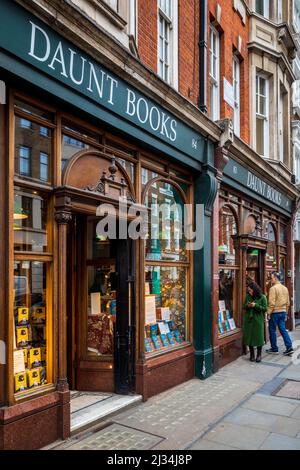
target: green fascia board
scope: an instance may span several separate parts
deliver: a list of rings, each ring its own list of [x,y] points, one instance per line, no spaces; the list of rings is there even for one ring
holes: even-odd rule
[[[109,123],[113,120],[115,126],[126,133],[134,132],[134,136],[139,135],[142,141],[150,141],[154,143],[160,142],[161,149],[169,155],[173,153],[178,161],[183,161],[183,155],[197,162],[202,162],[205,157],[203,153],[203,135],[185,122],[164,108],[160,103],[143,94],[128,82],[115,74],[53,29],[24,8],[10,0],[0,0],[0,47],[18,60],[29,65],[32,69],[32,78],[28,77],[31,82],[37,82],[35,72],[40,72],[64,86],[66,96],[68,89],[74,91],[72,98],[77,94],[76,103],[84,104],[89,110],[93,109],[93,115],[99,116],[100,112],[95,113],[96,108],[102,109],[101,115]],[[91,106],[92,101],[96,107]]]
[[[27,64],[18,60],[5,52],[0,50],[0,68],[7,70],[17,76],[31,84],[36,86],[50,93],[56,97],[72,105],[94,117],[98,118],[104,123],[114,127],[116,131],[129,135],[139,141],[141,145],[145,144],[154,149],[159,151],[184,164],[200,172],[202,167],[201,163],[174,149],[163,142],[150,135],[133,125],[124,121],[123,119],[99,106],[65,86],[42,73],[33,69]],[[203,153],[204,151],[204,142],[203,144]]]
[[[244,194],[250,198],[251,200],[255,200],[260,202],[266,206],[271,208],[287,217],[291,217],[291,212],[285,210],[281,207],[269,201],[245,187],[244,185],[238,183],[238,182],[223,174],[222,183],[233,188],[234,189]]]

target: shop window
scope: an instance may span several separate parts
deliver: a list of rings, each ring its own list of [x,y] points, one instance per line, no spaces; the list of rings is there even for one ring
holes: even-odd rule
[[[238,292],[238,280],[239,268],[235,250],[233,237],[237,234],[237,223],[233,212],[230,207],[225,205],[221,209],[219,215],[219,281],[218,326],[219,334],[222,335],[236,330],[238,322],[238,310],[237,306]]]
[[[234,215],[232,211],[228,206],[224,206],[220,211],[219,218],[219,265],[236,265],[236,254],[235,252],[233,236],[237,234],[237,230],[236,221]]]
[[[277,246],[276,241],[276,232],[274,227],[272,223],[268,223],[266,230],[266,234],[268,241],[267,247],[266,260],[267,270],[271,271],[272,270],[276,270],[277,268],[277,257],[276,250]]]
[[[87,355],[90,357],[111,357],[114,353],[114,324],[116,320],[117,300],[116,271],[116,257],[114,241],[97,235],[96,227],[98,221],[92,218],[88,218],[87,245],[87,286],[88,292],[87,315]]]
[[[15,251],[26,251],[43,253],[47,251],[47,236],[46,229],[47,205],[44,197],[36,191],[30,191],[17,187],[19,188],[15,188],[14,199],[14,247]]]
[[[18,111],[24,112],[28,114],[28,119],[36,117],[40,118],[51,123],[54,119],[54,115],[50,112],[37,107],[31,104],[25,102],[18,99],[14,99],[16,100],[14,101],[16,113],[18,113]]]
[[[280,244],[285,245],[287,245],[287,230],[285,225],[280,225]]]
[[[184,205],[182,197],[177,189],[164,181],[158,181],[153,183],[148,191],[147,198],[147,203],[151,211],[151,217],[149,217],[149,230],[148,228],[149,237],[146,241],[146,260],[152,260],[175,261],[187,261],[187,252],[185,248],[184,225]],[[154,236],[151,229],[153,225],[158,227],[159,236],[154,246]],[[178,235],[182,234],[178,243]],[[156,245],[156,249],[152,248]]]
[[[52,130],[46,127],[42,127],[38,124],[32,121],[27,121],[31,123],[30,127],[26,126],[25,128],[21,121],[25,120],[17,116],[16,116],[15,121],[15,143],[16,149],[15,156],[15,170],[16,174],[32,179],[42,181],[47,183],[51,181],[51,169],[52,147]],[[41,170],[41,155],[47,155],[47,174],[44,167],[42,172]],[[46,130],[41,132],[41,128]],[[44,156],[42,161],[45,161]]]
[[[147,264],[145,272],[145,348],[146,352],[152,352],[158,350],[167,350],[173,347],[181,344],[187,340],[187,269],[182,267],[151,266]]]
[[[62,135],[61,161],[62,171],[65,167],[69,160],[76,154],[80,151],[84,150],[93,149],[90,145],[76,138],[71,137],[67,135]]]
[[[50,267],[47,263],[36,261],[15,260],[14,267],[14,342],[13,346],[14,372],[14,379],[15,393],[18,394],[26,390],[35,389],[51,382],[48,366],[48,354],[47,333],[49,326],[49,308],[47,296],[47,280],[49,276]]]
[[[135,178],[135,167],[133,163],[126,160],[122,158],[117,157],[116,159],[123,167],[126,171],[132,182],[134,182]]]
[[[171,183],[159,180],[150,186],[145,199],[152,215],[152,220],[149,224],[149,237],[146,241],[145,252],[146,259],[145,274],[145,352],[166,351],[184,344],[189,340],[188,329],[188,281],[190,273],[189,264],[189,258],[187,253],[183,227],[184,215],[184,201],[178,189]]]

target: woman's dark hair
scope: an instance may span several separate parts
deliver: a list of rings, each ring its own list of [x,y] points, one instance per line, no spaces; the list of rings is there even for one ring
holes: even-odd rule
[[[255,298],[260,298],[262,295],[262,290],[260,286],[254,282],[253,282],[249,284],[248,288],[251,288],[253,290],[253,294]]]

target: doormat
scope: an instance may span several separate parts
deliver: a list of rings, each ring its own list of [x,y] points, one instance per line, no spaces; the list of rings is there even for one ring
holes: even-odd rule
[[[288,398],[300,400],[300,382],[291,380],[286,380],[277,391],[276,391],[272,394],[275,396]]]

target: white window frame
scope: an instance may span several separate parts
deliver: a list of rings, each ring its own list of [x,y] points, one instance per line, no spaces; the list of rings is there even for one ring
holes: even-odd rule
[[[278,23],[282,23],[283,21],[283,1],[285,0],[278,0],[277,3],[277,15]]]
[[[128,5],[129,9],[128,16],[128,34],[134,37],[135,39],[136,45],[137,43],[138,32],[137,13],[137,1],[139,0],[128,0]]]
[[[256,1],[258,0],[255,0],[255,9],[256,13],[260,14],[264,17],[268,19],[270,19],[270,0],[261,0],[262,2],[263,13],[259,13],[257,10],[256,5]],[[273,1],[275,0],[271,0]]]
[[[233,79],[234,101],[234,117],[233,121],[234,127],[234,133],[238,136],[240,136],[240,130],[241,126],[240,124],[241,114],[240,110],[241,106],[240,97],[240,88],[241,84],[240,75],[241,75],[240,70],[240,62],[239,58],[235,55],[233,57]]]
[[[111,9],[116,11],[117,13],[119,9],[119,0],[104,0],[104,2],[108,4],[108,5]]]
[[[212,121],[216,121],[220,119],[220,34],[216,28],[211,24],[210,27],[210,68],[209,72],[210,82],[210,113]],[[215,62],[215,71],[213,65]]]
[[[264,148],[263,157],[268,158],[269,156],[270,131],[270,105],[269,94],[270,96],[269,89],[270,85],[269,78],[265,75],[257,72],[256,76],[256,81],[255,88],[256,86],[255,99],[255,127],[256,125],[256,119],[264,119]],[[264,98],[266,102],[265,110],[265,114],[259,113],[257,107],[257,97],[259,98],[259,102],[258,109],[260,104],[261,99]],[[265,96],[258,93],[259,89],[258,82],[257,84],[257,80],[265,80]],[[257,135],[256,137],[256,149],[258,153],[257,144]]]
[[[300,184],[300,144],[296,143],[294,145],[294,170],[296,178],[296,184]]]
[[[176,89],[178,89],[178,0],[158,0],[157,3],[158,12],[157,27],[157,36],[158,40],[157,51],[157,67],[158,75],[170,85]],[[169,44],[168,73],[166,76],[165,71],[161,72],[161,62],[163,65],[163,70],[165,63],[165,49],[164,47],[167,39]],[[164,26],[164,34],[166,31],[166,25],[169,33],[168,39],[165,33],[163,36],[163,53],[160,46],[161,42],[160,25],[162,19]],[[166,10],[165,6],[167,2],[170,6],[170,9]]]

